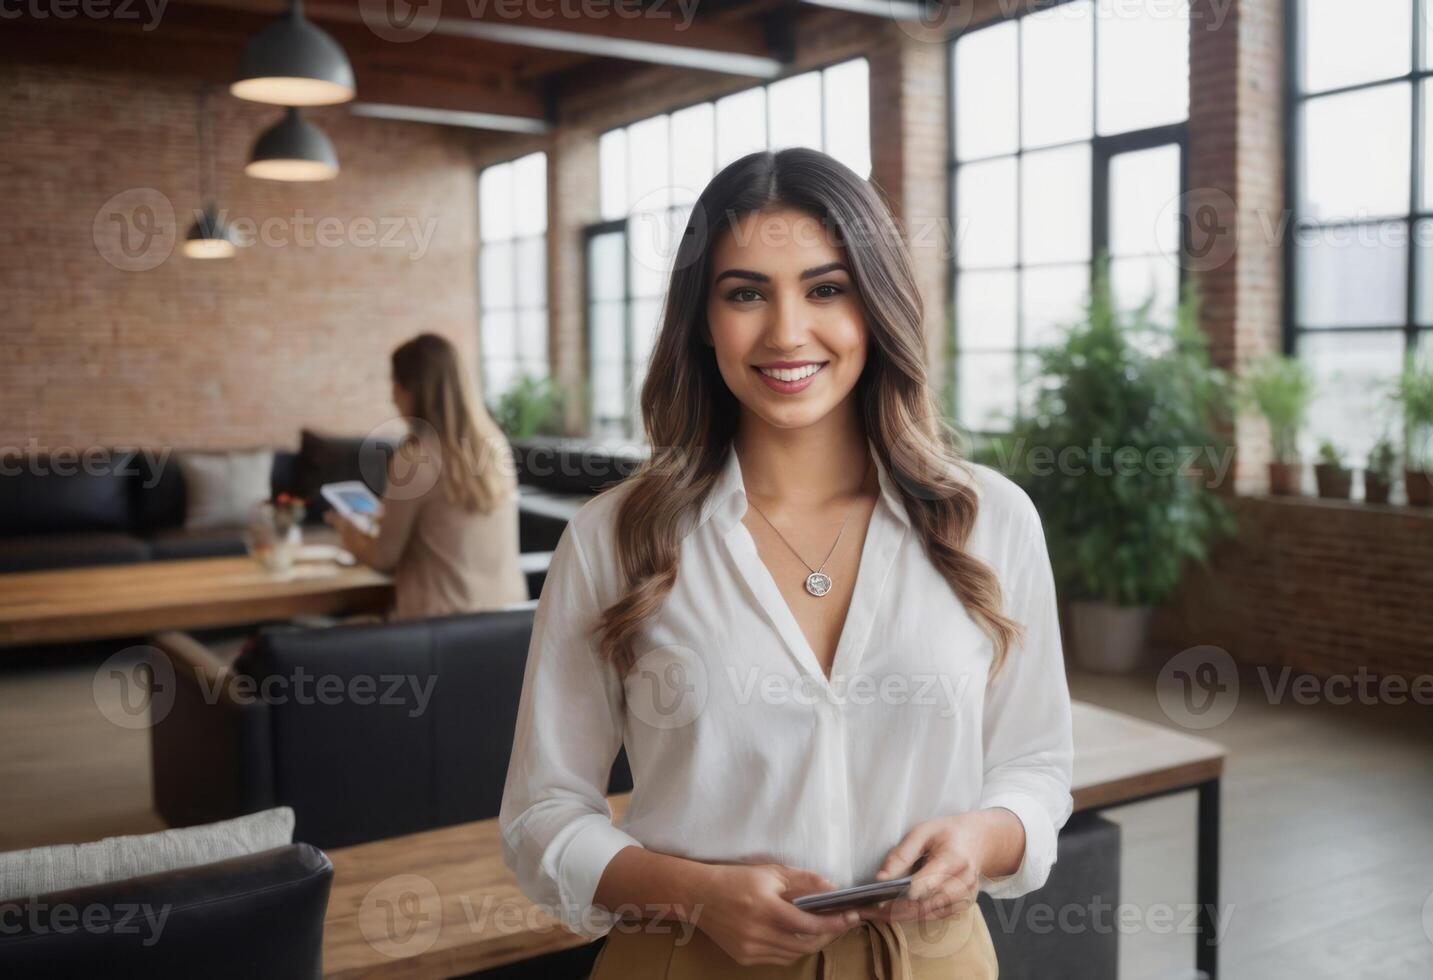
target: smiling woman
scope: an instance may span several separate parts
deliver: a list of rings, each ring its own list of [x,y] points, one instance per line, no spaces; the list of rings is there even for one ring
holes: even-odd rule
[[[1071,728],[1049,559],[1034,505],[1009,479],[959,457],[926,379],[921,305],[903,238],[874,188],[844,165],[817,150],[795,148],[742,156],[714,177],[695,204],[681,241],[641,402],[652,457],[638,473],[582,506],[558,541],[537,613],[500,820],[507,858],[525,891],[579,933],[607,936],[594,979],[727,977],[764,963],[763,977],[862,976],[995,978],[997,966],[975,893],[1011,898],[1043,885],[1055,857],[1057,832],[1070,813]],[[913,875],[905,896],[849,911],[806,912],[791,901],[802,894]],[[602,796],[614,758],[625,743],[635,790],[619,827]],[[670,925],[644,928],[646,920],[674,917],[697,926],[695,942],[677,943]],[[840,697],[854,679],[880,694],[857,702]],[[953,705],[914,693],[952,691]]]

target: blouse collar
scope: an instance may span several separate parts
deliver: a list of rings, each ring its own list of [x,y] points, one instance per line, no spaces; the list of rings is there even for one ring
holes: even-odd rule
[[[745,489],[739,460],[732,441],[728,446],[723,466],[716,481],[702,502],[698,518],[692,531],[710,519],[714,519],[719,532],[724,534],[741,519],[746,509]],[[869,438],[867,439],[868,452],[876,467],[881,498],[895,517],[907,526],[911,524],[904,502]]]

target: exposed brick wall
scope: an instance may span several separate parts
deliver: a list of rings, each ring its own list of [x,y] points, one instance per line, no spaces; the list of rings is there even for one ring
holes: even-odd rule
[[[425,329],[449,335],[471,359],[476,357],[476,190],[469,132],[356,118],[337,108],[310,114],[334,141],[343,171],[335,181],[316,184],[274,183],[241,174],[252,142],[280,113],[215,91],[210,98],[219,182],[218,205],[234,216],[269,222],[267,237],[228,261],[197,262],[174,252],[149,271],[126,271],[105,260],[95,242],[94,223],[108,199],[130,188],[153,188],[171,203],[180,239],[192,224],[198,177],[194,124],[198,90],[188,83],[145,76],[8,64],[0,67],[0,145],[7,165],[0,210],[0,446],[81,446],[122,443],[179,446],[295,445],[300,426],[360,433],[392,416],[387,355],[401,341]]]
[[[1155,631],[1161,646],[1174,650],[1198,644],[1220,645],[1244,663],[1289,666],[1323,676],[1355,673],[1361,667],[1380,675],[1418,676],[1433,666],[1433,510],[1304,499],[1241,497],[1231,501],[1241,531],[1217,550],[1208,571],[1201,570],[1190,576],[1180,596],[1162,611]]]

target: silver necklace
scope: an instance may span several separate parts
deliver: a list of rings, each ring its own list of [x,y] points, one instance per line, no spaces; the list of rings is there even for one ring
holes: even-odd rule
[[[856,505],[854,504],[849,508],[831,548],[819,567],[812,567],[781,533],[757,504],[748,496],[747,501],[767,523],[789,549],[808,569],[810,573],[806,578],[804,584],[807,592],[816,597],[821,597],[832,591],[832,579],[824,570],[839,543],[845,527]],[[863,473],[862,489],[871,465],[869,459]]]

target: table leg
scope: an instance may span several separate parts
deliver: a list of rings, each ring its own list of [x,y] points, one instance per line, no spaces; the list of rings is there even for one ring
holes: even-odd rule
[[[1198,802],[1197,835],[1197,878],[1196,891],[1198,907],[1196,942],[1196,966],[1203,980],[1217,980],[1218,944],[1221,938],[1217,932],[1219,892],[1220,779],[1216,777],[1197,786]]]

